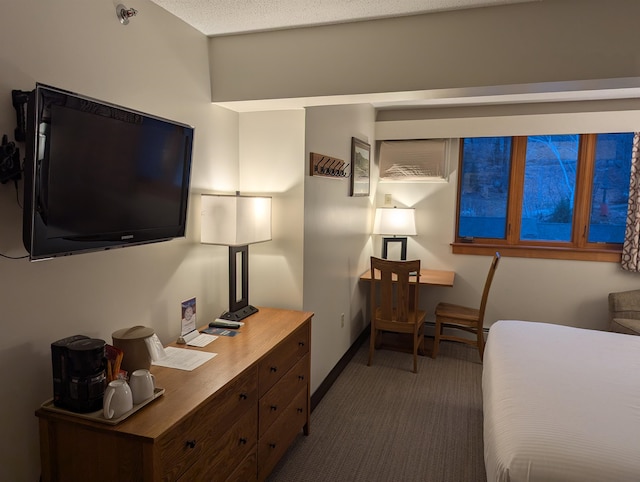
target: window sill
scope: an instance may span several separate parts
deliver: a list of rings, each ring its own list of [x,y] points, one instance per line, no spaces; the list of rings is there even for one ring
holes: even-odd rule
[[[603,249],[581,249],[557,247],[525,246],[511,246],[496,244],[464,243],[452,243],[452,253],[457,254],[480,255],[487,255],[491,256],[498,250],[502,256],[511,257],[553,259],[576,260],[584,261],[621,262],[621,252],[617,250]]]

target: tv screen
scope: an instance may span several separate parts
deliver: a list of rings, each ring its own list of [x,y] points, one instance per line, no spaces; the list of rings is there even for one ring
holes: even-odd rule
[[[32,260],[167,240],[185,235],[193,135],[193,127],[183,124],[93,99],[38,83],[28,102],[25,171],[25,199],[23,240]]]

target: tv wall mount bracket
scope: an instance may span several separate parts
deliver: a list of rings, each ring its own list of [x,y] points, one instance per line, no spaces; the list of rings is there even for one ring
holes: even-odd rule
[[[0,183],[4,184],[10,181],[16,181],[20,180],[22,171],[20,155],[20,151],[14,142],[9,140],[7,135],[3,135],[0,145]],[[24,142],[26,139],[26,113],[27,103],[30,91],[12,90],[12,104],[16,112],[17,120],[17,125],[14,131],[15,142]]]

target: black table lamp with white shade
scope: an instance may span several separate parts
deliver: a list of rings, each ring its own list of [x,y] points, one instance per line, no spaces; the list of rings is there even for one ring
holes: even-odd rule
[[[411,208],[382,207],[376,209],[374,223],[373,233],[383,235],[382,258],[387,259],[389,243],[401,243],[401,248],[400,260],[407,260],[407,236],[413,235],[417,234],[415,222],[415,209]]]
[[[232,321],[239,321],[259,310],[248,303],[248,245],[271,240],[271,197],[253,196],[241,196],[238,192],[235,196],[202,194],[201,199],[201,243],[223,245],[229,246],[229,310],[223,313],[220,318]]]

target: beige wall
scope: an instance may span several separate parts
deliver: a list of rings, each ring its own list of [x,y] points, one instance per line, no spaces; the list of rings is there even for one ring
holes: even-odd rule
[[[0,481],[33,482],[39,477],[38,424],[33,411],[52,394],[50,342],[78,333],[109,340],[114,330],[139,324],[153,327],[165,343],[175,340],[180,331],[179,302],[194,296],[198,299],[198,316],[203,321],[226,308],[227,252],[199,244],[199,203],[196,195],[189,206],[187,238],[157,244],[82,255],[35,263],[0,258],[0,375],[1,425],[5,435],[0,442]],[[195,137],[192,192],[236,190],[238,182],[238,114],[210,104],[207,38],[147,0],[139,0],[134,7],[140,11],[126,28],[118,22],[112,0],[43,2],[39,0],[2,0],[0,20],[0,132],[12,138],[16,120],[10,97],[11,89],[31,90],[38,81],[194,125]],[[21,240],[22,216],[13,184],[0,185],[0,253],[16,256],[25,255]]]
[[[245,109],[251,99],[286,99],[311,97],[307,105],[334,104],[353,94],[392,92],[412,99],[509,93],[538,93],[608,87],[638,87],[640,60],[634,47],[640,36],[629,15],[640,10],[640,3],[628,0],[608,2],[580,1],[559,0],[331,26],[215,38],[210,40],[213,99],[219,101],[240,101],[233,105]],[[522,318],[595,328],[605,328],[607,292],[634,288],[638,275],[622,272],[617,264],[506,258],[499,269],[487,314],[487,326],[498,318]],[[638,101],[634,100],[553,104],[509,105],[479,109],[462,107],[379,112],[374,139],[415,138],[638,130]],[[454,232],[457,176],[457,149],[452,149],[450,182],[442,184],[379,184],[372,205],[381,205],[384,193],[390,193],[399,204],[417,207],[419,235],[410,239],[408,248],[428,266],[457,271],[456,287],[428,289],[423,303],[430,314],[438,301],[443,299],[470,304],[478,303],[489,260],[478,256],[452,256],[450,246]],[[322,332],[327,348],[331,337],[341,342],[340,332],[323,327],[335,324],[343,306],[344,289],[335,292],[330,304],[318,287],[309,285],[311,277],[322,279],[318,272],[306,268],[330,246],[324,236],[310,236],[337,211],[322,195],[339,198],[335,184],[319,188],[307,178],[305,196],[305,305],[322,305]],[[325,142],[339,146],[340,136],[331,132],[332,116],[342,108],[316,107],[307,109],[307,153]],[[329,348],[317,362],[318,375],[326,372],[338,355]],[[379,253],[380,241],[375,235],[363,247],[362,252]],[[330,264],[315,263],[331,279],[336,275]],[[262,107],[276,105],[278,101],[262,103]]]
[[[292,30],[219,37],[210,39],[212,87],[213,101],[226,101],[388,92],[421,91],[557,82],[575,83],[597,79],[621,79],[640,76],[640,55],[636,47],[640,39],[636,21],[640,14],[640,3],[634,0],[580,0],[549,0],[511,5],[462,10],[425,15]]]
[[[308,162],[304,162],[307,173],[305,180],[304,216],[304,309],[315,312],[312,328],[312,392],[316,389],[366,326],[366,298],[357,278],[367,269],[371,252],[370,237],[372,206],[375,196],[377,171],[372,162],[372,175],[371,194],[367,197],[350,197],[350,179],[337,179],[308,175]],[[369,105],[308,108],[306,115],[306,161],[312,152],[351,162],[351,137],[355,137],[371,144],[371,156],[375,156],[374,129],[374,109]],[[344,327],[341,322],[343,313],[345,318]]]
[[[37,263],[0,258],[0,322],[4,331],[0,341],[0,376],[9,382],[0,387],[3,430],[11,435],[0,440],[0,481],[34,481],[39,475],[39,442],[35,409],[52,395],[50,343],[77,333],[111,341],[112,331],[137,324],[153,327],[165,344],[175,340],[180,332],[180,301],[196,296],[199,322],[205,323],[228,307],[228,248],[199,244],[200,193],[266,193],[274,197],[273,241],[251,247],[250,301],[255,304],[291,308],[302,308],[302,286],[304,139],[304,111],[240,114],[211,104],[207,38],[147,0],[139,0],[135,7],[140,13],[125,27],[118,22],[112,0],[43,2],[36,0],[3,0],[0,28],[0,90],[4,108],[0,113],[0,132],[12,138],[16,120],[10,97],[11,89],[31,90],[38,81],[195,126],[194,157],[186,237],[163,243],[74,256]],[[21,239],[22,217],[13,184],[0,185],[0,253],[17,257],[25,254]]]
[[[607,329],[607,296],[609,292],[636,289],[639,275],[622,271],[618,263],[532,259],[503,257],[495,276],[485,318],[485,328],[500,319],[521,319],[603,330]],[[428,313],[427,320],[434,321],[434,309],[439,300],[478,306],[491,259],[487,256],[452,255],[450,244],[454,238],[456,211],[458,146],[455,142],[450,157],[451,174],[448,183],[379,183],[377,189],[380,206],[385,193],[391,194],[396,204],[416,208],[417,235],[408,239],[408,258],[420,258],[424,267],[456,271],[454,288],[434,287],[424,290],[421,303]],[[460,119],[458,129],[453,125],[444,130],[437,120],[410,131],[426,137],[455,137],[459,135],[468,126],[469,119]],[[563,128],[567,119],[548,116],[545,120],[548,132],[558,127]],[[477,119],[476,129],[483,129],[489,119]],[[375,253],[380,253],[380,236],[374,236]],[[510,135],[507,129],[495,135]],[[599,126],[606,131],[606,121]],[[511,119],[517,124],[520,119]]]
[[[290,309],[303,309],[303,285],[304,181],[305,171],[304,154],[305,113],[303,109],[282,111],[247,113],[240,114],[240,189],[242,193],[251,194],[262,193],[272,196],[272,241],[250,246],[249,281],[250,303]]]
[[[586,328],[607,329],[607,296],[609,292],[637,288],[638,275],[622,271],[617,263],[504,258],[495,277],[485,321],[487,327],[500,318],[543,321]],[[631,132],[640,130],[640,110],[620,110],[621,102],[583,102],[532,106],[514,106],[441,109],[383,113],[384,120],[376,122],[376,139],[455,138],[470,136],[499,136],[570,133]],[[449,244],[453,241],[456,212],[458,145],[456,141],[450,155],[451,178],[447,184],[414,183],[410,184],[382,183],[378,186],[379,193],[389,193],[418,209],[418,235],[410,239],[409,251],[434,267],[455,270],[457,275],[454,289],[437,288],[427,293],[427,309],[430,314],[438,300],[478,304],[490,261],[490,257],[452,255]]]

